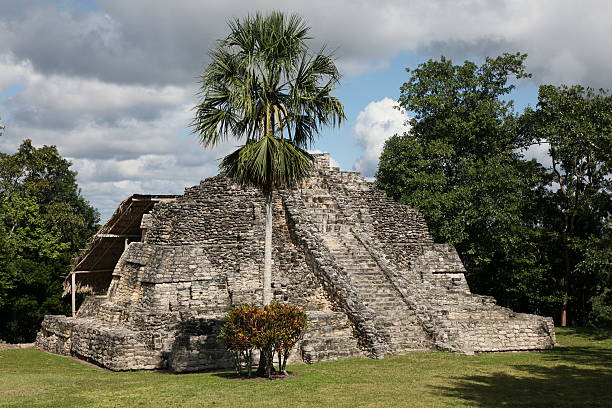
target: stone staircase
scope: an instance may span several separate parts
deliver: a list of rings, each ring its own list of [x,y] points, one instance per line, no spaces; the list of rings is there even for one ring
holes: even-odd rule
[[[390,264],[382,253],[380,245],[370,238],[375,236],[373,228],[377,228],[367,214],[352,207],[353,199],[346,200],[346,188],[355,191],[367,191],[372,189],[371,185],[354,172],[343,172],[336,168],[319,165],[315,173],[300,189],[300,196],[307,213],[317,232],[317,236],[329,252],[337,267],[346,273],[351,288],[368,313],[377,332],[385,344],[385,354],[399,354],[404,352],[436,348],[470,353],[476,351],[521,350],[549,348],[555,343],[552,321],[534,315],[520,314],[496,305],[493,297],[471,294],[463,277],[449,278],[446,286],[423,275],[416,270],[400,269]],[[384,200],[386,207],[398,205],[385,196]],[[436,245],[426,241],[425,245]]]
[[[301,190],[305,205],[315,223],[322,241],[326,245],[337,264],[347,273],[349,281],[366,308],[370,309],[375,317],[374,325],[379,332],[384,333],[385,340],[390,354],[396,354],[411,351],[431,349],[433,345],[412,311],[378,265],[367,249],[354,235],[349,224],[328,190],[317,188],[307,188]]]

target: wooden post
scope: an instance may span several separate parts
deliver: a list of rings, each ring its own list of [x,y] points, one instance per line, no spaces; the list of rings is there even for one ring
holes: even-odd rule
[[[76,275],[73,271],[71,274],[71,295],[72,313],[72,317],[75,317],[76,311]]]

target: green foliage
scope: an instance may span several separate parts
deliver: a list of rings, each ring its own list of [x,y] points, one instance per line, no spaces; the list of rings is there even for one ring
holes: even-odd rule
[[[237,181],[242,185],[260,187],[266,185],[265,189],[289,187],[293,185],[311,170],[312,158],[310,154],[298,148],[288,140],[269,137],[265,137],[255,142],[248,142],[241,148],[222,159],[221,167],[230,178]]]
[[[525,54],[505,54],[496,58],[489,58],[480,66],[468,61],[458,66],[443,57],[438,61],[430,60],[409,71],[411,78],[401,87],[400,106],[412,114],[410,131],[402,135],[395,135],[388,140],[381,155],[376,184],[398,200],[420,210],[425,216],[435,240],[455,245],[468,271],[468,279],[475,292],[495,295],[502,304],[512,304],[522,310],[537,308],[539,301],[524,295],[524,290],[533,291],[533,283],[541,280],[546,271],[541,269],[537,262],[539,256],[538,241],[541,232],[533,218],[525,216],[530,204],[529,198],[544,188],[544,170],[535,163],[524,163],[516,150],[525,145],[525,140],[518,136],[517,122],[512,103],[503,98],[515,87],[509,81],[511,77],[518,79],[530,76],[524,72]]]
[[[254,348],[259,350],[265,377],[270,377],[273,369],[273,362],[274,352],[278,357],[278,372],[286,375],[286,364],[292,348],[301,338],[307,324],[306,314],[298,307],[285,304],[273,303],[262,307],[243,305],[233,309],[225,316],[225,322],[220,334],[227,348],[233,355],[236,371],[239,375],[246,367],[248,376],[252,376],[252,355]]]
[[[246,140],[246,144],[223,160],[221,167],[230,177],[240,184],[257,186],[265,191],[293,184],[308,175],[313,159],[304,149],[313,141],[321,126],[335,126],[345,119],[342,104],[330,94],[338,84],[340,76],[331,56],[322,50],[313,54],[308,51],[307,44],[309,27],[296,15],[286,16],[278,11],[265,15],[259,14],[229,23],[230,33],[210,54],[212,60],[201,78],[201,102],[197,105],[193,126],[203,146],[214,146],[231,136]]]
[[[572,311],[571,319],[583,323],[610,324],[610,303],[612,244],[611,222],[612,206],[612,95],[604,90],[598,91],[577,85],[569,87],[540,86],[537,107],[526,111],[522,119],[522,131],[526,138],[538,143],[546,143],[553,164],[549,172],[552,185],[544,199],[548,201],[550,215],[545,221],[554,237],[555,243],[554,250],[560,260],[555,266],[557,278],[563,290],[563,311]]]
[[[69,169],[70,163],[61,157],[54,146],[35,148],[29,140],[25,140],[14,155],[0,153],[0,338],[13,342],[32,341],[44,314],[65,313],[69,310],[67,303],[61,299],[61,282],[69,270],[71,260],[76,251],[81,248],[95,231],[98,220],[97,212],[81,197],[75,179],[76,173]]]
[[[467,278],[474,292],[494,295],[501,303],[522,311],[558,316],[561,309],[572,309],[571,320],[579,324],[609,324],[612,246],[610,238],[612,139],[612,100],[607,91],[596,91],[578,86],[566,87],[541,86],[538,107],[517,116],[507,95],[515,86],[509,80],[530,76],[524,72],[525,54],[505,54],[494,59],[489,58],[480,66],[470,62],[457,66],[444,57],[439,61],[428,61],[410,72],[410,78],[401,88],[400,106],[413,114],[409,132],[391,137],[386,143],[380,160],[376,183],[397,200],[423,211],[435,240],[455,245],[468,271]],[[549,170],[534,161],[525,161],[520,152],[535,143],[547,143],[553,164]]]

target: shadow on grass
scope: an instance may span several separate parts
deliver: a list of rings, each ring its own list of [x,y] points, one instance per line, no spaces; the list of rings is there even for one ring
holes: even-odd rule
[[[543,360],[551,362],[590,366],[593,368],[599,368],[612,370],[612,349],[602,348],[587,346],[564,346],[566,347],[557,348],[547,352],[543,353]]]
[[[583,328],[579,328],[565,329],[562,335],[567,337],[572,336],[579,337],[591,341],[596,340],[594,341],[612,340],[612,329],[596,328],[590,328],[587,327]]]
[[[489,375],[476,375],[452,379],[450,386],[436,387],[436,393],[466,401],[475,406],[484,407],[516,406],[529,407],[612,407],[612,374],[610,370],[600,369],[586,369],[563,365],[552,367],[546,367],[530,365],[512,366],[520,372],[514,375],[505,373],[496,373]]]
[[[612,349],[608,348],[584,346],[568,346],[541,353],[543,365],[511,365],[510,367],[514,373],[503,372],[450,378],[448,386],[436,387],[434,393],[459,399],[477,407],[496,407],[505,406],[516,407],[612,407]],[[591,340],[594,336],[588,335]]]

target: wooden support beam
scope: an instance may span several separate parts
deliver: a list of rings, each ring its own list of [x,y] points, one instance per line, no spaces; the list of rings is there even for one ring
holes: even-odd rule
[[[154,203],[168,201],[172,201],[176,200],[176,197],[162,197],[158,198],[144,198],[146,199],[132,198],[131,201],[134,202],[150,202]]]
[[[103,233],[99,234],[96,234],[96,237],[105,238],[116,238],[135,239],[139,239],[142,237],[138,234],[116,234]]]
[[[73,271],[71,274],[71,299],[72,313],[72,317],[75,317],[76,311],[76,275]]]
[[[94,273],[111,272],[115,269],[103,269],[99,270],[87,270],[73,271],[72,274],[81,274]]]

